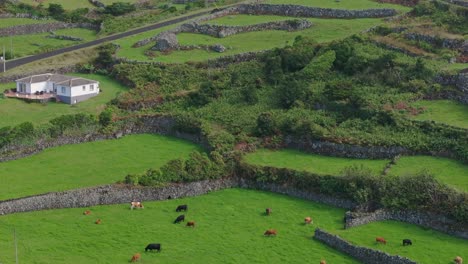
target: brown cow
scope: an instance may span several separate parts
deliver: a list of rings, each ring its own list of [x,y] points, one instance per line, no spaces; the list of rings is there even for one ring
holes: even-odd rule
[[[95,222],[95,224],[101,224],[101,219],[97,219]]]
[[[188,221],[186,225],[188,227],[193,227],[194,229],[195,225],[195,221]]]
[[[270,216],[269,215],[271,214],[272,210],[271,208],[266,208],[266,215]]]
[[[273,229],[268,229],[270,230],[266,230],[264,234],[264,236],[274,236],[272,235],[276,236],[277,235],[277,231]]]
[[[313,221],[311,217],[306,217],[304,220],[305,224],[309,224],[313,223]]]
[[[141,254],[139,253],[137,253],[133,255],[131,259],[131,262],[136,262],[140,260],[141,258]]]
[[[320,263],[321,264],[326,264],[326,261],[325,260],[321,260]]]
[[[454,260],[455,263],[458,264],[462,264],[463,263],[463,259],[459,256],[457,256]]]
[[[91,211],[89,210],[87,210],[83,212],[83,215],[90,215],[91,213]]]
[[[386,245],[387,242],[386,241],[383,237],[376,237],[376,243],[381,243],[385,245]]]
[[[142,203],[141,202],[133,201],[132,203],[131,201],[131,205],[130,209],[139,208],[143,209],[144,207]]]

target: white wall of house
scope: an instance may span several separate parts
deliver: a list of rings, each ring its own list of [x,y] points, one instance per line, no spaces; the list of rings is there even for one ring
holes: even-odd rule
[[[47,81],[46,90],[48,92],[53,92],[54,83],[49,81],[48,83]]]
[[[57,89],[57,95],[65,96],[70,97],[71,97],[71,94],[70,87],[61,85],[57,85],[56,87]]]
[[[89,84],[77,86],[73,86],[71,89],[71,95],[72,97],[84,95],[93,94],[99,93],[99,83],[95,83],[93,84]],[[91,87],[92,85],[92,89]]]
[[[28,91],[28,93],[33,94],[37,92],[46,91],[47,86],[47,82],[40,82],[38,83],[31,83],[30,86],[30,91]]]
[[[17,82],[16,85],[17,92],[20,92],[20,85],[23,84],[24,84],[23,92],[22,90],[21,93],[28,93],[30,92],[27,92],[31,90],[30,85],[32,84],[28,83],[23,83]]]

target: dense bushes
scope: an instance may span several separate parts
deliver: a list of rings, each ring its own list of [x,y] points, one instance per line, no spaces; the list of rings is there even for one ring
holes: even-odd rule
[[[187,159],[178,159],[172,160],[158,170],[151,169],[142,174],[137,174],[127,175],[125,179],[125,183],[134,185],[153,186],[160,186],[170,182],[188,182],[219,178],[226,176],[226,167],[222,158],[219,153],[213,152],[210,154],[211,160],[206,153],[196,152],[192,152]]]
[[[439,182],[433,177],[425,174],[396,177],[388,177],[373,176],[364,169],[357,167],[349,168],[343,172],[341,176],[320,176],[313,173],[268,167],[261,167],[240,163],[236,174],[245,179],[257,182],[271,183],[334,196],[352,200],[360,204],[370,204],[374,206],[392,209],[429,211],[450,216],[461,222],[468,222],[468,196],[457,192]]]

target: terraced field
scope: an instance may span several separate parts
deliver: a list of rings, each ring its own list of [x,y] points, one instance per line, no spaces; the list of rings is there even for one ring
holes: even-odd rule
[[[88,29],[74,28],[76,29],[64,29],[53,31],[58,35],[64,35],[82,38],[84,41],[59,40],[61,39],[45,38],[50,33],[44,33],[24,35],[19,35],[8,37],[0,37],[0,47],[5,46],[7,51],[9,51],[11,46],[13,47],[13,51],[15,58],[17,58],[42,53],[60,48],[74,45],[93,40],[97,38],[96,32]]]
[[[399,159],[397,163],[390,171],[390,175],[398,175],[413,174],[425,171],[434,176],[441,181],[457,189],[468,192],[468,165],[464,164],[461,162],[451,159],[427,156],[404,156]]]
[[[468,129],[468,106],[454,101],[446,100],[436,100],[430,101],[425,100],[421,101],[414,102],[414,106],[418,107],[422,107],[425,109],[422,113],[415,116],[410,117],[417,120],[431,120],[449,125]]]
[[[0,127],[9,126],[13,126],[23,122],[31,122],[35,124],[41,124],[46,123],[50,120],[59,116],[66,114],[88,113],[97,114],[101,112],[107,102],[116,97],[118,93],[126,91],[128,89],[116,81],[104,76],[92,74],[71,74],[74,75],[99,81],[102,92],[97,96],[88,100],[72,106],[64,103],[54,103],[52,102],[47,104],[33,103],[28,103],[21,100],[13,99],[12,98],[0,99]],[[2,91],[17,86],[13,83],[9,83],[5,84],[0,84],[0,90]]]
[[[0,217],[0,251],[2,255],[2,262],[9,263],[14,262],[14,245],[11,238],[14,227],[18,238],[19,261],[25,263],[127,263],[133,254],[138,252],[142,253],[142,263],[300,263],[306,260],[317,264],[321,258],[326,258],[327,262],[349,264],[358,262],[312,239],[313,231],[316,226],[332,230],[341,229],[344,210],[276,194],[237,189],[230,189],[197,197],[159,202],[146,202],[144,210],[129,210],[128,204],[109,206],[100,206],[91,208],[92,213],[89,217],[81,214],[86,209],[70,209],[18,214]],[[189,210],[186,214],[187,220],[194,220],[198,225],[194,228],[187,228],[184,223],[177,225],[172,223],[179,214],[174,211],[178,204],[188,204]],[[162,253],[144,253],[144,247],[149,243],[162,243]],[[278,230],[278,237],[264,237],[263,232],[271,227]],[[304,226],[303,217],[313,215],[315,224],[311,226]],[[273,207],[273,214],[268,217],[263,214],[266,207]],[[93,223],[98,217],[102,220],[101,226]]]
[[[384,221],[374,223],[345,230],[333,231],[338,235],[354,244],[381,250],[394,255],[398,255],[407,257],[419,263],[436,264],[444,264],[453,263],[454,256],[461,256],[466,259],[468,251],[468,240],[460,239],[429,229],[420,227],[413,225],[395,221]],[[376,244],[374,239],[378,236],[384,237],[387,241],[387,245]],[[402,247],[402,240],[407,238],[413,241],[413,246]]]
[[[359,9],[382,8],[391,8],[403,11],[409,11],[411,8],[399,5],[392,4],[378,3],[377,1],[365,0],[343,0],[339,1],[317,0],[287,0],[289,1],[281,0],[267,0],[263,3],[268,4],[285,4],[285,3],[289,4],[309,6],[325,8],[344,9],[356,10]]]
[[[0,200],[15,198],[54,191],[59,191],[114,183],[123,180],[128,173],[139,173],[151,168],[157,168],[165,164],[170,160],[186,156],[193,151],[201,149],[197,146],[186,141],[164,136],[145,134],[147,135],[133,135],[124,137],[120,139],[99,141],[73,145],[68,145],[47,149],[40,153],[24,158],[12,161],[0,163]]]
[[[41,20],[25,18],[1,18],[0,21],[0,28],[4,28],[14,26],[20,25],[35,24],[50,23],[55,21],[53,20]]]
[[[373,173],[377,175],[382,172],[388,160],[377,160],[355,159],[341,158],[312,154],[290,149],[286,149],[274,151],[263,149],[246,155],[245,160],[249,163],[257,165],[284,168],[288,168],[303,171],[307,171],[324,175],[339,175],[346,167],[355,166],[363,166],[371,169]]]

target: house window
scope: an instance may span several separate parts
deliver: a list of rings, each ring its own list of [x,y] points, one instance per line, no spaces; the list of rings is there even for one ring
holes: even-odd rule
[[[64,94],[66,93],[66,88],[65,87],[61,87],[61,91],[63,95]]]
[[[82,91],[86,91],[86,86],[82,86]]]
[[[90,91],[94,91],[94,85],[92,83],[90,86]]]

